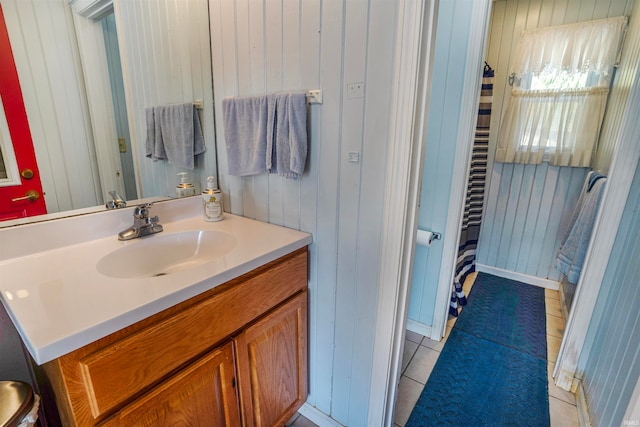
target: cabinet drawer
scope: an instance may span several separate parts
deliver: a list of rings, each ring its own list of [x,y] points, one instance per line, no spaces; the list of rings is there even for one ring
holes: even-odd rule
[[[200,355],[250,322],[300,290],[307,288],[307,253],[302,252],[209,298],[188,307],[171,317],[143,329],[123,339],[95,351],[79,359],[76,365],[81,374],[79,378],[92,415],[96,419],[106,414]]]

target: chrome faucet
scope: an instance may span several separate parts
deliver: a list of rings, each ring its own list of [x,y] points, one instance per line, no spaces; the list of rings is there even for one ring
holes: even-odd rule
[[[152,203],[147,203],[137,206],[134,210],[134,224],[129,228],[118,233],[118,240],[124,241],[133,239],[144,236],[161,232],[163,229],[162,225],[158,224],[159,219],[158,216],[149,217],[149,209],[152,207]]]
[[[115,190],[113,191],[109,191],[109,194],[112,198],[112,200],[107,202],[106,204],[106,208],[110,210],[113,209],[123,208],[127,206],[125,201]]]

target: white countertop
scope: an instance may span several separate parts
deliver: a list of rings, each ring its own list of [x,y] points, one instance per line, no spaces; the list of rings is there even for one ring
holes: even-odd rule
[[[310,234],[241,217],[225,214],[224,220],[217,222],[206,222],[198,215],[166,223],[159,217],[164,230],[161,234],[191,230],[217,230],[232,234],[239,243],[231,250],[216,261],[164,276],[138,279],[117,279],[105,276],[96,270],[96,264],[102,257],[123,246],[154,238],[154,235],[125,242],[117,241],[116,232],[108,236],[17,257],[0,260],[0,298],[34,360],[39,364],[43,364],[116,331],[250,271],[312,242]]]

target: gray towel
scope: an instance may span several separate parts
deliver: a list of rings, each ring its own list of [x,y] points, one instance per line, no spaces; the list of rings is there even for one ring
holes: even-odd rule
[[[228,160],[228,172],[231,175],[244,176],[268,173],[267,158],[268,122],[273,121],[269,119],[269,104],[267,95],[236,98],[225,98],[222,103],[223,111],[223,120]]]
[[[593,172],[589,172],[584,184],[577,204],[574,210],[569,227],[564,237],[558,254],[555,263],[555,268],[566,276],[568,281],[575,284],[579,278],[590,239],[594,223],[606,181],[606,177],[601,176],[592,182]]]
[[[269,140],[267,147],[267,169],[272,173],[292,179],[296,179],[303,173],[305,165],[307,152],[307,131],[306,127],[307,115],[306,92],[297,93],[282,93],[269,95],[269,105],[275,104],[275,114],[274,121],[269,126],[269,134],[273,134],[273,139]]]
[[[194,157],[206,150],[199,116],[193,103],[179,104],[153,107],[152,111],[146,110],[147,128],[146,155],[154,160],[166,160],[178,167],[194,170]]]

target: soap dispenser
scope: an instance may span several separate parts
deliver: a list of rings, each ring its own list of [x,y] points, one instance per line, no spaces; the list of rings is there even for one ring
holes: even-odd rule
[[[179,198],[190,196],[196,196],[196,189],[192,184],[188,182],[188,172],[180,172],[177,174],[180,178],[180,182],[176,188],[176,197]]]
[[[202,193],[203,205],[203,215],[205,221],[219,221],[223,219],[223,203],[221,191],[215,188],[213,175],[207,178],[207,189]]]

